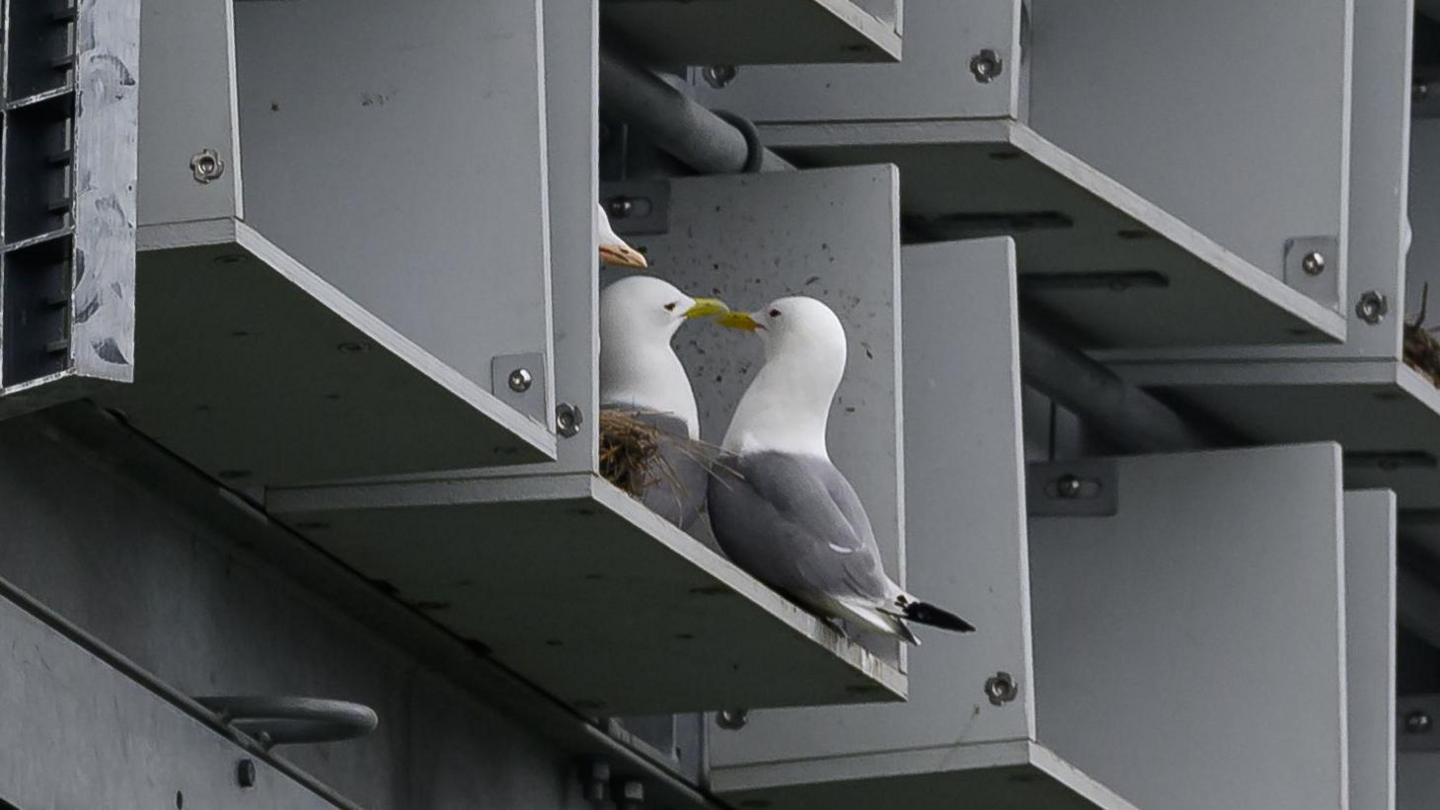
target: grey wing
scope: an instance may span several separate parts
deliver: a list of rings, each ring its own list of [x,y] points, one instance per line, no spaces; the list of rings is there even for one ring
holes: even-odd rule
[[[772,453],[724,458],[717,464],[709,486],[709,507],[712,526],[720,546],[733,561],[770,586],[798,597],[813,595],[877,603],[888,598],[891,586],[883,571],[871,525],[854,490],[834,466],[822,460]]]

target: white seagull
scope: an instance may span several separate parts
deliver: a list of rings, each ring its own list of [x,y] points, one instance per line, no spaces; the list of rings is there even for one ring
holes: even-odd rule
[[[684,529],[692,524],[704,507],[708,470],[691,443],[699,439],[698,409],[687,373],[670,344],[674,335],[685,321],[728,312],[728,307],[719,299],[690,297],[660,278],[636,275],[621,279],[607,286],[600,294],[600,402],[602,410],[621,410],[660,430],[671,441],[661,441],[658,462],[662,466],[642,499],[649,508]]]
[[[597,216],[595,227],[599,249],[599,258],[602,265],[638,269],[647,269],[648,263],[644,255],[629,245],[614,232],[603,206],[597,203]]]
[[[725,313],[716,320],[722,325],[751,332],[763,340],[765,361],[739,403],[722,444],[723,459],[715,465],[708,489],[710,521],[719,545],[734,562],[766,584],[823,616],[845,620],[863,631],[894,636],[917,646],[920,642],[907,625],[907,620],[958,632],[973,632],[974,627],[960,617],[908,594],[885,574],[871,523],[853,487],[827,456],[826,432],[830,407],[844,373],[847,356],[846,335],[840,320],[829,307],[811,297],[791,297],[778,299],[758,313]]]

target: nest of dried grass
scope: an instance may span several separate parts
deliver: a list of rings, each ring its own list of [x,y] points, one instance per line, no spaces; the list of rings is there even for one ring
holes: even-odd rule
[[[602,408],[599,418],[599,471],[606,480],[633,496],[641,497],[647,489],[660,479],[661,467],[668,467],[661,456],[661,445],[664,435],[659,429],[641,420],[638,413]]]
[[[1422,299],[1420,312],[1412,319],[1407,318],[1403,329],[1403,355],[1405,363],[1425,376],[1436,386],[1440,388],[1440,340],[1435,335],[1433,329],[1427,329],[1424,325],[1427,311],[1428,297],[1428,283],[1422,289]]]
[[[605,479],[634,497],[642,498],[648,489],[662,481],[667,483],[681,496],[688,494],[687,487],[665,454],[667,449],[687,458],[695,460],[711,475],[720,463],[720,448],[704,442],[670,434],[645,421],[646,411],[603,408],[599,417],[599,471]]]

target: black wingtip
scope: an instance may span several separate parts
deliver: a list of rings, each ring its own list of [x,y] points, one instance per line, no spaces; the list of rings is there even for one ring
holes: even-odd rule
[[[976,628],[965,620],[950,612],[928,603],[915,601],[908,604],[904,607],[905,618],[910,621],[955,632],[964,633],[974,632]]]

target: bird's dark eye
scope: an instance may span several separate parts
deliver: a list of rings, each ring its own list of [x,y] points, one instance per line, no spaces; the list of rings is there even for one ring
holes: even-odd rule
[[[772,309],[768,312],[768,316],[772,318],[778,318],[781,314],[780,310],[776,309]]]
[[[668,311],[674,311],[677,305],[677,302],[672,302],[664,305],[664,309]]]

